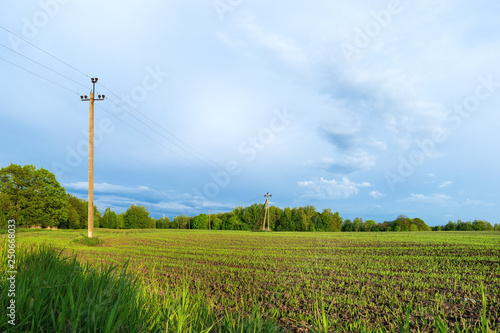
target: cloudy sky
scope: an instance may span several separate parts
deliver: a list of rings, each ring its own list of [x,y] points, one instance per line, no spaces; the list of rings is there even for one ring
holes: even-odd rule
[[[500,123],[500,40],[499,1],[488,0],[474,2],[459,0],[425,1],[266,1],[260,0],[132,1],[61,0],[3,1],[0,13],[0,90],[0,166],[32,164],[52,171],[69,192],[83,198],[87,195],[89,103],[80,101],[80,95],[90,95],[92,77],[98,77],[97,93],[106,95],[105,101],[96,101],[95,130],[95,201],[101,212],[108,206],[120,213],[132,204],[144,204],[155,217],[225,211],[263,201],[265,192],[272,193],[272,204],[282,207],[313,205],[319,210],[330,208],[346,218],[360,217],[381,222],[402,214],[423,219],[431,226],[454,220],[485,219],[493,223],[500,223],[500,166],[498,130]]]

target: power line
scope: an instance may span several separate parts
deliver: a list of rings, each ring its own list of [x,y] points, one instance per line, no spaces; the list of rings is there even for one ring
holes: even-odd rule
[[[159,128],[164,131],[186,147],[190,149],[210,163],[212,163],[216,167],[210,166],[213,169],[223,169],[216,163],[194,148],[189,145],[161,126],[149,117],[122,99],[116,94],[108,88],[101,84],[102,87],[107,90],[113,95],[120,100],[124,102],[131,107],[136,111],[154,124]],[[16,34],[2,26],[0,27],[4,30],[13,35],[46,54],[62,63],[67,66],[89,78],[91,77],[80,70],[57,57]],[[39,63],[34,60],[27,57],[3,45],[2,46],[46,68],[86,88],[87,87]],[[194,155],[178,145],[170,139],[166,138],[169,141],[192,156]],[[144,122],[135,117],[144,124]],[[208,165],[204,160],[203,163]],[[194,157],[199,160],[201,160],[197,157]],[[147,126],[153,130],[150,126]],[[125,109],[121,108],[127,112]]]
[[[141,131],[124,121],[112,113],[101,107],[99,108],[110,114],[149,139],[157,143],[169,151],[181,157],[187,161],[199,167],[203,170],[204,168],[198,164],[186,158],[180,154],[171,149],[160,142],[147,135]],[[2,60],[37,77],[60,87],[71,92],[80,96],[80,93],[77,92],[45,77],[34,72],[21,66],[1,57],[0,56],[0,60]],[[131,114],[135,118],[156,132],[158,132],[155,130],[138,118]],[[125,108],[124,111],[129,112]]]
[[[23,67],[1,57],[0,56],[0,60],[2,60],[8,63],[25,71],[42,79],[46,81],[56,85],[60,87],[78,95],[80,95],[79,93],[64,86],[51,80],[44,77],[34,72]]]
[[[127,110],[108,98],[109,101],[113,104],[129,114],[140,122],[145,126],[147,127],[161,136],[173,144],[177,147],[196,159],[202,163],[215,170],[217,170],[217,168],[215,168],[185,149],[155,129]]]
[[[208,161],[216,167],[209,164],[194,154],[182,147],[178,144],[159,132],[116,103],[110,100],[114,104],[132,116],[144,125],[164,138],[186,153],[210,168],[214,170],[223,170],[223,168],[200,152],[193,147],[192,147],[158,124],[146,115],[122,99],[112,91],[101,84],[102,87],[120,100],[124,102],[159,128],[171,136],[183,145]],[[20,39],[56,60],[90,79],[90,76],[82,71],[39,47],[2,26],[0,27],[4,30]],[[174,151],[163,144],[140,131],[113,114],[112,115],[151,140],[159,144],[163,147],[183,158],[187,161],[194,164],[200,168],[200,165]],[[80,95],[79,93],[53,81],[20,66],[0,57],[0,59],[5,61],[38,77],[48,82],[52,83],[73,93]],[[36,63],[45,68],[50,70],[79,85],[86,87],[64,75],[45,66],[34,60],[6,47],[8,49]],[[106,112],[111,113],[106,110]]]
[[[252,199],[241,202],[242,206],[245,204],[251,203],[253,204],[257,203],[258,204],[259,199],[260,201],[261,196],[257,196],[259,197],[256,197]]]
[[[35,63],[44,68],[65,78],[68,80],[73,82],[85,88],[87,88],[86,86],[64,75],[44,65],[39,62],[24,55],[0,43],[0,47],[1,46],[29,60],[34,63]]]
[[[206,169],[202,166],[193,161],[186,158],[185,156],[181,155],[159,141],[153,138],[137,128],[133,126],[117,116],[112,112],[107,110],[100,106],[96,106],[100,109],[104,111],[117,119],[134,130],[141,134],[145,137],[156,143],[164,148],[169,151],[177,155],[190,163],[191,163],[203,170],[205,170]]]
[[[215,162],[213,161],[197,150],[177,137],[172,133],[157,123],[152,119],[124,100],[108,88],[101,84],[102,87],[108,91],[117,98],[129,106],[137,112],[143,116],[162,130],[182,144],[186,147],[190,149],[202,157],[206,160],[214,165],[215,165],[216,169],[224,169]],[[184,149],[171,140],[167,139],[168,140],[178,147],[184,150]],[[128,112],[125,109],[121,108],[125,111]]]
[[[112,113],[106,110],[99,106],[99,108],[110,114],[143,135],[147,138],[155,142],[169,151],[179,156],[189,162],[204,170],[204,168],[198,164],[193,161],[186,158],[180,154],[171,149],[160,142],[147,135],[141,131],[124,121]],[[41,79],[51,83],[71,92],[80,96],[80,93],[77,92],[58,83],[47,78],[32,71],[1,57],[0,59],[10,64],[31,74]],[[134,115],[131,114],[133,117],[154,131],[158,132],[152,128]],[[124,111],[129,112],[125,108]]]
[[[34,47],[44,53],[55,59],[69,67],[80,73],[89,78],[90,78],[90,76],[71,65],[62,60],[55,56],[44,50],[27,40],[21,37],[9,30],[2,26],[0,26],[0,28],[6,31],[12,35],[15,36],[20,39]]]

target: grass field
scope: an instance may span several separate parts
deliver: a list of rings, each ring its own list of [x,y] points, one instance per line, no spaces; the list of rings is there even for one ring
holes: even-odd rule
[[[202,297],[218,318],[231,313],[256,313],[290,331],[300,331],[307,327],[319,331],[399,331],[401,327],[406,331],[424,332],[447,328],[454,331],[485,331],[486,320],[493,331],[500,326],[500,233],[460,232],[354,233],[260,233],[227,231],[161,230],[96,230],[96,236],[104,242],[98,246],[88,246],[80,242],[84,231],[61,230],[57,231],[29,231],[17,233],[17,244],[45,243],[64,249],[65,255],[75,254],[83,262],[122,265],[129,260],[129,271],[137,273],[152,292],[178,296],[187,282],[192,293]]]

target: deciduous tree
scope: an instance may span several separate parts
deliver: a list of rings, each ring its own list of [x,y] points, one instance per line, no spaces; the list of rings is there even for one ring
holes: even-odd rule
[[[65,190],[58,182],[53,174],[47,170],[42,168],[38,169],[31,165],[22,166],[14,164],[0,169],[0,206],[0,211],[4,219],[13,219],[17,221],[18,225],[25,227],[36,226],[40,226],[44,227],[55,226],[65,222],[68,218],[68,201]]]
[[[151,219],[149,215],[149,211],[144,206],[136,205],[132,205],[126,210],[124,217],[124,223],[126,229],[134,229],[151,228],[152,224]]]

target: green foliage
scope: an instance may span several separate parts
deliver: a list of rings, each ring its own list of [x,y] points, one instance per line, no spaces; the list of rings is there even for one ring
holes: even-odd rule
[[[414,218],[413,220],[413,224],[417,225],[418,231],[431,231],[431,229],[422,219],[418,218]]]
[[[94,214],[94,228],[96,228],[100,227],[101,219],[102,221],[102,216],[97,207],[95,206],[93,206]],[[88,226],[88,222],[87,220],[86,227]]]
[[[2,221],[6,219],[14,219],[22,227],[40,226],[45,227],[57,226],[68,219],[68,200],[64,189],[58,182],[53,174],[43,168],[37,169],[31,165],[22,166],[11,164],[12,165],[0,169],[0,214],[3,215]]]
[[[76,197],[70,194],[67,194],[68,202],[67,208],[68,216],[64,222],[59,225],[60,228],[67,229],[86,229],[88,226],[88,201]],[[96,206],[94,206],[94,228],[100,227],[102,220],[102,216]]]
[[[281,231],[293,231],[292,228],[292,218],[291,209],[287,206],[283,211],[283,212],[281,216],[278,221],[278,224],[276,230]]]
[[[219,218],[217,217],[211,220],[211,229],[214,230],[220,230],[223,224],[223,221]]]
[[[67,223],[62,228],[81,229],[86,228],[88,223],[88,202],[82,199],[80,199],[68,193],[68,219]]]
[[[458,220],[457,223],[457,230],[460,231],[470,231],[474,230],[473,227],[472,222],[470,221],[464,222],[460,220]]]
[[[192,224],[192,229],[208,229],[209,221],[208,215],[206,214],[200,214],[193,219]]]
[[[224,230],[244,230],[246,229],[242,229],[242,223],[240,219],[236,216],[234,215],[230,217],[224,222]]]
[[[143,302],[140,289],[133,284],[132,279],[125,275],[125,268],[117,272],[115,267],[96,269],[86,264],[81,264],[75,259],[64,259],[61,253],[51,248],[43,246],[17,250],[20,257],[16,281],[17,291],[16,314],[17,320],[16,331],[51,332],[111,331],[115,332],[125,330],[131,332],[139,332],[147,329],[149,311],[143,312],[139,304]],[[0,322],[1,331],[7,330],[7,324],[2,315]],[[6,304],[7,293],[2,293],[2,304]]]
[[[450,221],[445,225],[439,227],[445,231],[492,231],[499,230],[498,225],[492,226],[489,222],[482,220],[474,220],[473,222],[469,221],[465,222],[461,220],[457,220],[456,222]]]
[[[126,228],[125,227],[124,217],[125,213],[121,213],[117,215],[117,228],[122,229]]]
[[[377,223],[373,220],[368,220],[366,221],[365,221],[363,229],[367,232],[374,231],[374,230],[377,226]]]
[[[190,227],[190,220],[192,219],[185,214],[181,215],[183,216],[175,216],[173,222],[174,228],[183,229],[189,229]]]
[[[411,219],[404,215],[400,215],[396,220],[390,222],[386,221],[383,223],[378,225],[380,231],[397,231],[395,232],[404,231],[431,231],[431,229],[422,219],[418,218]]]
[[[394,231],[394,229],[390,222],[385,221],[382,223],[377,224],[378,227],[380,231],[384,232],[386,231]],[[390,227],[390,230],[389,229]]]
[[[447,223],[445,227],[444,225],[444,230],[447,231],[456,231],[457,229],[457,224],[455,222],[449,221],[448,224]]]
[[[345,219],[343,224],[342,227],[342,231],[346,232],[350,232],[354,231],[354,223],[349,219]]]
[[[364,226],[363,219],[358,217],[356,217],[353,222],[353,228],[355,232],[364,231]]]
[[[166,229],[170,228],[170,223],[171,225],[170,219],[167,217],[163,217],[161,218],[156,220],[156,229]]]
[[[175,293],[159,290],[156,283],[147,284],[135,276],[128,273],[128,263],[122,267],[112,266],[93,266],[79,262],[75,257],[71,258],[63,257],[62,252],[47,246],[36,246],[20,247],[17,252],[19,265],[16,277],[16,332],[211,332],[283,332],[272,320],[266,320],[258,307],[249,315],[228,312],[220,318],[202,294],[191,292],[186,277],[181,281],[183,288]],[[13,327],[8,323],[9,317],[3,314],[0,318],[0,331],[9,332]],[[0,304],[6,308],[10,301],[7,291],[0,294]],[[3,260],[0,266],[0,275],[6,276],[9,269]],[[8,290],[8,279],[0,279],[0,290]],[[0,248],[0,256],[7,258],[7,247],[5,242]]]
[[[108,228],[117,229],[119,228],[118,223],[118,219],[117,214],[108,207],[105,211],[101,221],[100,227],[103,228]]]
[[[127,210],[124,215],[124,224],[126,229],[137,229],[152,228],[154,222],[150,219],[149,212],[144,206],[136,205],[131,205]],[[156,225],[154,224],[154,228]]]

